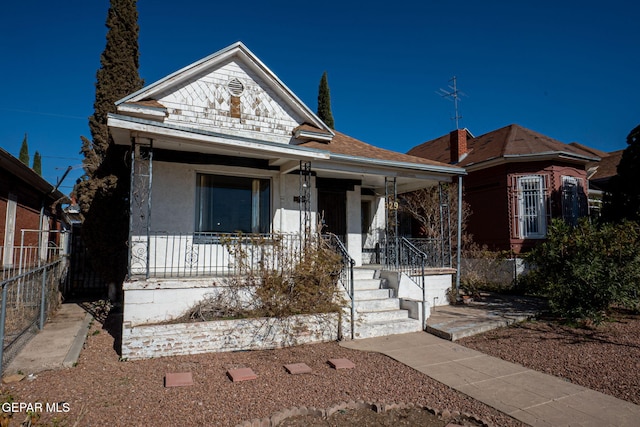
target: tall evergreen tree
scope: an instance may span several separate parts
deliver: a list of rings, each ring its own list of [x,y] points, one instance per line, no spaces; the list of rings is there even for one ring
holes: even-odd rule
[[[617,167],[617,175],[612,178],[609,185],[608,191],[604,198],[603,215],[604,219],[614,221],[618,221],[626,219],[640,222],[640,168],[637,166],[640,165],[640,124],[628,134],[626,141],[628,147],[623,151],[621,159]]]
[[[32,169],[39,175],[42,176],[42,171],[41,156],[40,154],[37,150],[34,155],[33,165]]]
[[[138,14],[135,0],[110,0],[110,7],[107,14],[106,25],[108,29],[106,36],[106,45],[101,57],[101,65],[96,75],[94,113],[89,119],[91,138],[81,137],[82,143],[81,152],[84,156],[83,163],[85,174],[82,180],[76,184],[75,192],[78,198],[78,202],[84,216],[83,237],[95,268],[111,284],[120,284],[126,274],[127,258],[129,175],[128,167],[125,163],[126,148],[116,146],[108,132],[107,123],[108,114],[116,111],[115,102],[142,87],[143,82],[139,75],[138,28]]]
[[[322,76],[320,82],[319,86],[318,99],[318,106],[317,113],[319,118],[332,129],[334,129],[334,120],[331,109],[330,91],[328,83],[327,72],[325,71]]]
[[[25,132],[25,135],[21,145],[19,156],[19,160],[24,164],[29,167],[29,154],[27,138],[27,134]]]

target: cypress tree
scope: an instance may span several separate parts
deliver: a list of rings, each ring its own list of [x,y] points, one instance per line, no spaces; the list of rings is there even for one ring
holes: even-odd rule
[[[81,137],[82,145],[84,176],[76,185],[75,192],[84,217],[82,234],[94,267],[108,283],[119,286],[126,274],[127,264],[129,170],[125,162],[126,147],[119,147],[114,144],[107,127],[108,114],[116,111],[115,102],[142,87],[143,82],[139,75],[138,28],[138,14],[135,0],[110,0],[110,7],[107,14],[106,23],[107,31],[105,48],[101,55],[101,65],[96,75],[94,113],[89,119],[91,138]]]
[[[27,135],[26,132],[20,149],[19,158],[20,161],[27,166],[29,166],[29,155],[28,148]]]
[[[328,126],[332,129],[334,129],[334,120],[331,109],[330,92],[327,76],[326,70],[322,75],[319,86],[318,99],[318,108],[317,113],[319,118]]]
[[[42,171],[41,156],[40,154],[37,150],[34,155],[33,165],[32,169],[39,175],[42,176]]]
[[[623,151],[619,164],[617,166],[617,175],[610,180],[608,191],[605,195],[603,210],[603,216],[606,220],[619,221],[626,219],[634,221],[640,221],[640,185],[640,168],[637,167],[640,163],[640,124],[629,133],[626,140],[627,144],[627,148]]]

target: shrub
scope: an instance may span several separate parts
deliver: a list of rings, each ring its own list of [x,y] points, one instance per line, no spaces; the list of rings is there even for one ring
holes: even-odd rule
[[[638,304],[638,292],[640,277],[640,224],[633,222],[626,222],[619,224],[593,224],[584,218],[575,226],[571,226],[560,220],[553,220],[548,230],[547,240],[538,246],[526,258],[536,268],[523,278],[522,284],[527,286],[528,290],[547,296],[549,300],[549,305],[554,314],[570,319],[589,319],[598,323],[613,304],[635,309]]]
[[[263,236],[249,235],[223,241],[235,263],[237,273],[223,280],[224,292],[207,297],[187,312],[181,319],[190,320],[210,320],[224,318],[259,317],[283,317],[300,314],[338,312],[345,302],[341,296],[338,280],[338,275],[342,268],[342,259],[319,235],[312,238],[300,247],[299,241],[294,241],[283,236],[277,236],[268,239]],[[251,302],[247,302],[247,289],[252,295]]]

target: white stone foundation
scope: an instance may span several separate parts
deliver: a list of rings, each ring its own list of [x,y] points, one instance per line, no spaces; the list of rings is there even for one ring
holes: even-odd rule
[[[122,358],[130,360],[203,353],[271,349],[311,343],[335,341],[339,338],[339,317],[337,313],[300,315],[280,319],[276,318],[260,318],[172,324],[131,326],[130,322],[124,322],[122,337]]]

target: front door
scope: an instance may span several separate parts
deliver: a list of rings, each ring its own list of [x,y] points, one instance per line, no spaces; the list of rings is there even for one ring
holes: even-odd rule
[[[318,191],[318,214],[324,226],[322,230],[323,233],[332,233],[339,237],[344,244],[346,237],[346,191],[319,190]]]

